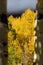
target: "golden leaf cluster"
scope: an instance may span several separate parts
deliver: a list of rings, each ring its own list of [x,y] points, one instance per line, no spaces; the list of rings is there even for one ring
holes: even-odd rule
[[[36,15],[37,14],[33,11],[29,9],[27,10],[21,15],[22,16],[17,18],[16,16],[16,18],[11,15],[8,17],[8,29],[9,27],[8,34],[8,65],[18,65],[20,62],[21,64],[22,65],[22,63],[25,64],[27,63],[27,65],[32,65],[33,60],[32,62],[33,58],[34,48],[34,23]],[[30,62],[29,60],[28,56],[29,58],[30,56]],[[22,60],[23,57],[23,62]],[[30,64],[28,63],[31,62]],[[25,61],[25,59],[26,59],[26,60]],[[27,61],[27,62],[26,63],[26,61]]]

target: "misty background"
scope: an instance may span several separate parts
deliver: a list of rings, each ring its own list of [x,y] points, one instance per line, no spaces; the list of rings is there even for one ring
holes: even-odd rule
[[[16,14],[24,11],[29,8],[33,10],[36,10],[36,0],[7,0],[7,13],[15,13]]]

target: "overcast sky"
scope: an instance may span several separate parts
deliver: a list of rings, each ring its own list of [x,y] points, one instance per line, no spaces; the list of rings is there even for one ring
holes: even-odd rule
[[[17,13],[25,10],[26,9],[30,8],[31,9],[36,9],[36,0],[7,0],[7,12],[12,13]]]

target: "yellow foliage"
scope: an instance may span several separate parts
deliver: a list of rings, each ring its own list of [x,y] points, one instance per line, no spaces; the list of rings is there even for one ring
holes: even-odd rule
[[[8,42],[8,45],[9,47],[8,47],[8,50],[9,52],[12,53],[12,52],[10,52],[9,48],[10,49],[10,45],[12,45],[13,44],[13,46],[16,49],[16,52],[15,51],[12,51],[16,53],[18,59],[19,58],[22,63],[22,61],[21,58],[23,54],[25,55],[25,51],[28,51],[30,55],[32,55],[34,51],[34,21],[35,21],[36,13],[29,9],[24,12],[23,14],[21,15],[21,17],[16,18],[11,15],[8,18],[8,20],[9,22],[8,22],[8,25],[10,27],[11,24],[11,28],[10,28],[11,30],[9,30],[9,32],[8,32],[8,40],[9,42]],[[15,32],[16,32],[16,38],[15,39],[13,39],[15,37]],[[14,31],[16,31],[14,32]],[[14,33],[14,34],[13,33]],[[12,40],[12,41],[11,40]],[[11,42],[10,41],[11,41]],[[10,55],[9,56],[10,56]],[[31,65],[31,64],[30,65]]]

